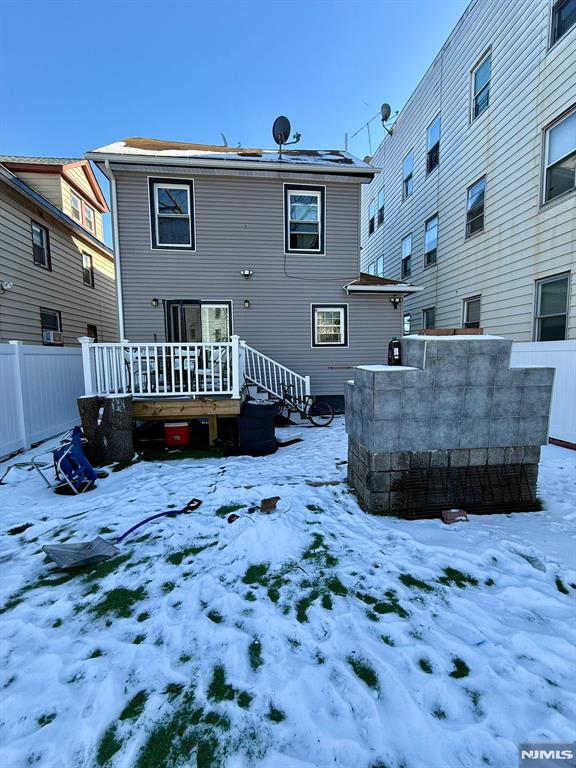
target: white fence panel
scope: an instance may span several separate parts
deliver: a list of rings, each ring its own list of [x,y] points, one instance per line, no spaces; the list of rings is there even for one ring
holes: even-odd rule
[[[37,346],[17,343],[13,344],[0,344],[0,394],[2,405],[0,412],[0,457],[20,449],[28,448],[31,444],[61,433],[79,423],[76,399],[83,394],[83,379],[82,356],[80,349]]]
[[[511,362],[512,367],[537,366],[554,367],[556,370],[552,401],[549,431],[549,437],[576,444],[576,340],[561,341],[518,343],[513,343]]]

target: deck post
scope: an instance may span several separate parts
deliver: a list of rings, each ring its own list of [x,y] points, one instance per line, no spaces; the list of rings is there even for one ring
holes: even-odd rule
[[[236,399],[240,397],[240,357],[239,342],[240,340],[238,335],[235,334],[231,336],[232,352],[231,380],[232,398]]]
[[[94,341],[92,337],[84,336],[78,338],[82,349],[82,357],[85,395],[91,395],[95,394],[95,390],[94,381],[91,363],[91,346],[93,345]]]
[[[305,394],[310,396],[311,392],[311,386],[310,377],[309,375],[304,377],[305,381]]]

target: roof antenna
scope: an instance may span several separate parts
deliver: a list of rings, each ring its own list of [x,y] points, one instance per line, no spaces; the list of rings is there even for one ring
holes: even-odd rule
[[[279,116],[274,122],[272,130],[274,141],[279,145],[279,159],[282,160],[282,146],[285,145],[295,144],[299,142],[301,137],[301,133],[295,132],[292,137],[293,141],[289,142],[286,140],[290,137],[291,127],[290,123],[287,117],[283,116]]]
[[[224,133],[222,132],[221,131],[221,135],[224,147],[229,147],[227,139]]]

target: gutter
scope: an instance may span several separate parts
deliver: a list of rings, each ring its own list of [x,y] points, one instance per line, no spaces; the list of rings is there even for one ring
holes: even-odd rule
[[[117,196],[116,181],[107,159],[105,162],[106,170],[106,174],[110,182],[113,249],[115,268],[116,288],[117,296],[118,330],[120,340],[124,340],[124,321],[123,300],[122,279],[120,259],[120,248],[119,233],[117,213]]]
[[[154,155],[105,154],[94,152],[86,152],[85,158],[97,163],[103,163],[108,170],[110,162],[133,164],[158,165],[172,165],[180,167],[193,167],[226,168],[244,170],[270,170],[297,173],[311,173],[345,175],[355,175],[370,179],[376,174],[381,172],[381,169],[368,167],[364,168],[351,165],[333,166],[311,163],[287,163],[283,162],[222,160],[197,157],[164,156]]]
[[[416,293],[424,290],[424,286],[418,286],[407,284],[399,283],[395,285],[384,285],[380,286],[376,285],[361,285],[355,286],[350,284],[343,286],[343,287],[347,294],[357,292],[385,293],[404,294]]]

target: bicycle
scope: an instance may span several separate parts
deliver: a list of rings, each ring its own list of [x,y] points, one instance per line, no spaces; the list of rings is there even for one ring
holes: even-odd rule
[[[288,419],[291,414],[300,414],[301,418],[307,418],[314,426],[321,427],[325,427],[330,425],[334,418],[334,411],[331,405],[327,402],[315,400],[312,395],[298,396],[292,392],[294,385],[283,385],[283,394],[281,402],[282,414],[285,410]]]

